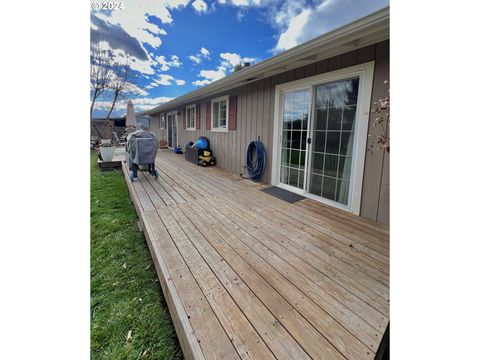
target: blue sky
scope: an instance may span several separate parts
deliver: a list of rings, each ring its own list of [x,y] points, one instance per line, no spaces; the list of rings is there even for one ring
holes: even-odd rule
[[[136,83],[130,85],[126,97],[133,100],[136,111],[148,109],[231,74],[236,64],[248,61],[254,64],[388,5],[388,0],[290,0],[284,1],[266,0],[123,0],[123,10],[103,11],[91,11],[91,41],[101,41],[101,46],[111,51],[113,57],[122,61],[127,59],[137,77]],[[104,116],[109,105],[108,99],[101,99],[95,109],[94,116]],[[119,103],[113,115],[125,115],[126,99]]]

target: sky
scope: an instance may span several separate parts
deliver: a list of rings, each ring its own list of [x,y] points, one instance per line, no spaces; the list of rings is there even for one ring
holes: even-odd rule
[[[135,81],[129,85],[124,98],[116,107],[111,116],[125,116],[127,99],[131,99],[136,111],[147,110],[231,74],[235,65],[247,62],[255,64],[320,35],[367,15],[388,5],[388,0],[192,0],[114,0],[122,7],[114,10],[95,10],[100,2],[91,0],[92,9],[90,23],[91,41],[110,51],[113,58],[120,62],[128,62],[135,76]],[[95,117],[105,116],[111,103],[105,97],[97,102],[94,112]]]

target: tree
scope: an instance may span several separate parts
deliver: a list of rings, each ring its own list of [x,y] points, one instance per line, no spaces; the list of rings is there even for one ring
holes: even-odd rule
[[[93,91],[90,112],[90,118],[93,119],[93,111],[95,103],[100,96],[107,90],[110,85],[112,76],[112,72],[110,69],[113,63],[113,61],[108,51],[102,48],[99,43],[91,43],[90,58],[90,78],[91,90]]]
[[[119,64],[117,61],[112,67],[112,76],[107,90],[111,92],[112,98],[112,103],[106,118],[110,119],[111,114],[115,107],[117,100],[121,99],[123,91],[132,91],[135,86],[136,76],[132,72],[128,61],[124,64]]]

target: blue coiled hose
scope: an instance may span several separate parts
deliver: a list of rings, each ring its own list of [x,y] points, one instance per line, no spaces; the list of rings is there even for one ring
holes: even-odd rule
[[[253,181],[258,181],[262,176],[264,172],[266,164],[266,154],[265,149],[262,143],[258,140],[252,141],[249,145],[247,149],[247,168],[249,176]],[[256,161],[253,161],[253,155],[256,150]]]

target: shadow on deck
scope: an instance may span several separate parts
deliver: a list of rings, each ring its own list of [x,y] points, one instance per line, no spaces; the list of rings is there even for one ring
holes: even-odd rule
[[[291,204],[259,191],[267,185],[256,184],[216,168],[202,168],[185,161],[183,156],[160,149],[156,166],[161,176],[157,179],[140,172],[138,181],[130,183],[127,169],[123,166],[130,192],[151,252],[185,357],[192,359],[374,359],[389,322],[389,233],[387,228],[308,199]]]

